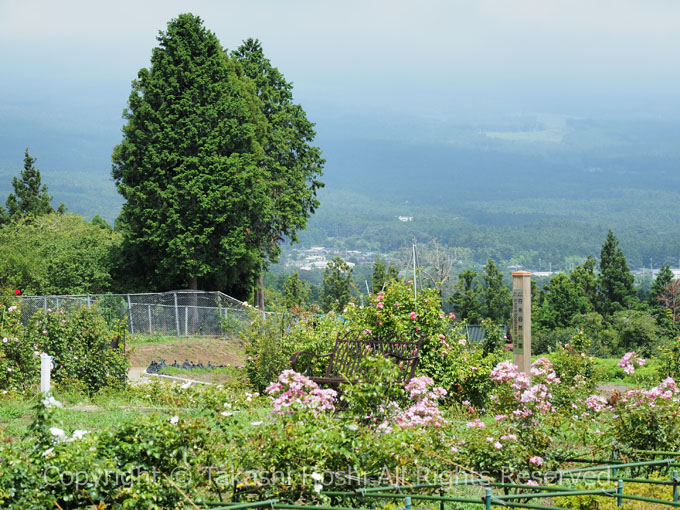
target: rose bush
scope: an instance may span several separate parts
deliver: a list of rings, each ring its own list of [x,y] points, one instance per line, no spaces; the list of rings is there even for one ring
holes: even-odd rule
[[[488,377],[491,370],[502,358],[502,352],[498,349],[497,330],[488,325],[491,341],[478,345],[468,345],[464,332],[455,321],[455,314],[445,314],[441,308],[441,299],[436,289],[420,289],[416,301],[411,281],[394,281],[386,290],[369,297],[367,304],[362,307],[349,305],[343,315],[352,329],[368,331],[370,335],[379,338],[422,338],[423,344],[419,355],[418,372],[433,379],[435,383],[445,389],[449,400],[469,400],[476,406],[484,406],[492,384]]]
[[[129,365],[122,340],[122,328],[110,328],[96,308],[77,308],[65,311],[40,310],[24,326],[21,322],[21,313],[16,304],[0,310],[0,388],[7,390],[18,389],[25,390],[39,382],[40,354],[45,352],[53,357],[52,378],[55,384],[69,384],[72,390],[77,387],[93,393],[105,387],[122,388],[125,384]]]

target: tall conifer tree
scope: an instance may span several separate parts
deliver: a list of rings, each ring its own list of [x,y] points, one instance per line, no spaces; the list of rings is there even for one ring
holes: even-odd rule
[[[629,269],[624,255],[619,246],[619,242],[611,230],[609,230],[607,238],[601,249],[600,266],[600,272],[597,279],[598,299],[598,312],[608,315],[619,310],[629,307],[636,293],[633,285],[634,278]]]

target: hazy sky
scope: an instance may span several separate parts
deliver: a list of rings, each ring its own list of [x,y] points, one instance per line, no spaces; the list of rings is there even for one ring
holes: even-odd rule
[[[680,46],[680,1],[581,0],[359,1],[120,1],[116,2],[0,0],[0,60],[2,70],[0,112],[38,106],[46,116],[68,116],[71,109],[80,107],[109,116],[113,108],[119,117],[129,91],[129,84],[141,67],[147,66],[157,32],[165,28],[168,20],[185,11],[198,14],[226,48],[234,48],[246,37],[259,37],[271,61],[295,84],[296,99],[322,113],[377,110],[442,116],[455,110],[490,111],[538,111],[582,115],[594,112],[651,115],[677,112],[680,95],[680,66],[676,65]]]
[[[192,1],[0,0],[0,196],[9,191],[11,179],[21,169],[24,149],[29,146],[56,201],[64,201],[71,210],[89,216],[100,212],[112,221],[120,201],[110,176],[112,148],[121,141],[122,112],[130,92],[130,83],[148,62],[159,30],[164,30],[169,20],[186,11],[199,15],[226,48],[234,49],[246,37],[260,38],[267,56],[295,86],[294,95],[317,125],[318,142],[328,159],[326,174],[328,181],[345,171],[337,155],[353,154],[358,139],[370,145],[374,137],[401,142],[415,136],[427,143],[437,137],[445,143],[481,126],[494,131],[497,119],[536,113],[588,117],[680,118],[680,66],[676,65],[680,47],[680,3],[676,0],[540,0],[398,1],[346,0]],[[380,154],[367,154],[379,163],[385,160]],[[372,169],[389,173],[388,167]]]

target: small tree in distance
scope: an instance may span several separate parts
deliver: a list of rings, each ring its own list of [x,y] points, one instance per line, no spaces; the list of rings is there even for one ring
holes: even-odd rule
[[[24,168],[21,172],[20,177],[14,177],[12,181],[14,192],[10,193],[6,201],[7,212],[0,207],[0,215],[3,223],[10,221],[16,220],[23,216],[40,216],[56,212],[51,205],[51,201],[53,197],[48,194],[48,189],[46,185],[42,183],[40,170],[34,166],[36,159],[29,155],[29,148],[25,149]],[[60,204],[57,210],[58,213],[63,214],[66,210],[64,204]]]
[[[339,257],[334,257],[324,270],[322,286],[322,306],[324,311],[331,311],[342,312],[350,300],[351,296],[352,279],[353,271],[349,264]]]
[[[284,302],[286,309],[290,310],[294,308],[304,306],[308,301],[310,293],[309,285],[304,281],[299,278],[299,273],[295,272],[287,278],[283,286]]]
[[[484,301],[484,314],[486,318],[490,319],[497,324],[506,324],[510,317],[510,310],[512,299],[511,291],[504,283],[502,274],[496,265],[493,259],[489,259],[487,264],[484,268],[484,272],[481,276],[483,283],[483,288],[482,293]]]

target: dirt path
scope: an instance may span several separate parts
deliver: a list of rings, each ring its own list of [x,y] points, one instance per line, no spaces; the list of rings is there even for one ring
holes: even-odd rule
[[[202,362],[205,366],[209,362],[215,365],[242,366],[245,359],[245,353],[241,342],[237,339],[231,339],[207,337],[199,338],[179,338],[156,343],[152,342],[134,346],[130,356],[131,368],[128,374],[130,382],[140,382],[145,380],[144,372],[151,362],[165,360],[168,365],[176,361],[181,364],[186,360],[195,363]],[[229,376],[223,374],[192,374],[188,371],[186,376],[182,373],[182,377],[186,377],[199,381],[220,383]]]
[[[201,362],[205,364],[209,362],[215,365],[229,365],[233,366],[242,365],[245,358],[243,347],[240,341],[233,339],[204,337],[200,338],[184,338],[156,343],[148,343],[134,346],[130,358],[132,367],[147,367],[151,361],[158,361],[163,359],[170,365],[176,360],[180,364],[186,360],[196,363]]]
[[[630,386],[611,384],[598,384],[598,390],[601,395],[606,398],[609,398],[617,393],[621,394],[625,394],[625,393],[632,388]]]

